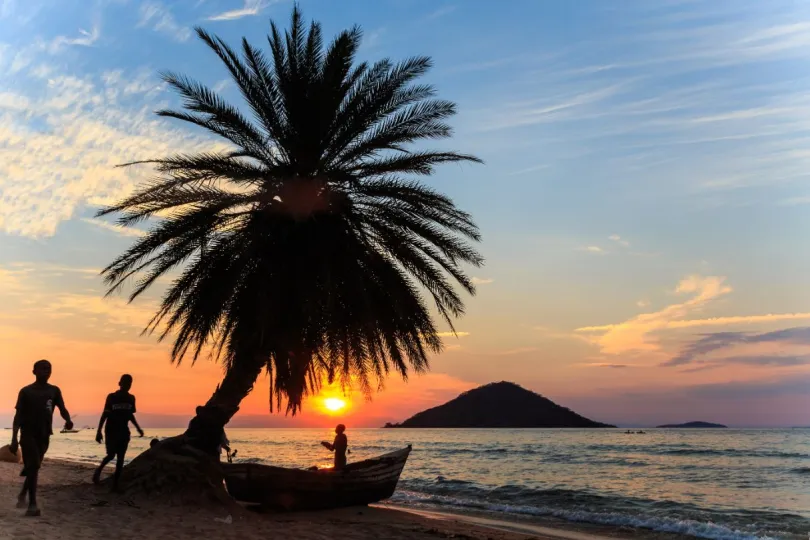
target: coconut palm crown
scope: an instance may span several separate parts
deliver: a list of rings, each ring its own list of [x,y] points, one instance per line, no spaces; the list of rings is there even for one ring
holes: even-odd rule
[[[224,63],[245,103],[238,108],[204,85],[176,73],[162,73],[163,80],[183,98],[182,110],[158,110],[157,115],[190,123],[218,136],[227,144],[222,151],[178,155],[138,162],[154,165],[158,177],[98,215],[118,214],[118,223],[126,227],[150,219],[151,229],[102,271],[110,294],[134,279],[130,302],[169,272],[175,276],[146,331],[173,340],[172,362],[210,354],[224,363],[225,377],[206,406],[223,410],[226,423],[264,370],[270,377],[271,406],[296,414],[304,397],[316,391],[323,380],[359,384],[366,393],[394,370],[402,376],[427,369],[429,353],[441,351],[442,344],[434,319],[435,315],[450,324],[465,310],[455,284],[472,295],[476,291],[463,266],[481,266],[483,259],[471,244],[481,236],[470,215],[458,209],[451,199],[413,178],[431,175],[438,164],[481,160],[455,152],[414,149],[414,143],[451,136],[451,128],[444,122],[456,112],[454,103],[435,98],[434,87],[414,82],[432,66],[429,57],[414,57],[396,64],[387,59],[372,63],[355,61],[362,34],[358,27],[342,32],[324,48],[319,23],[306,26],[296,5],[289,30],[282,32],[271,22],[268,54],[243,39],[240,51],[199,27],[196,34]]]

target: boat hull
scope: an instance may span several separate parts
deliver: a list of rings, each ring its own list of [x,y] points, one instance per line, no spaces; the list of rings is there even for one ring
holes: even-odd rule
[[[228,492],[238,501],[260,505],[264,508],[290,511],[307,510],[317,510],[370,504],[388,498],[393,494],[411,449],[409,445],[404,449],[364,461],[349,464],[342,471],[322,470],[316,471],[293,469],[246,463],[223,464],[224,475]]]

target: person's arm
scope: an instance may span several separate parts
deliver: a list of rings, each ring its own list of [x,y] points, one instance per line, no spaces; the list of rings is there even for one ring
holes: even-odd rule
[[[130,420],[137,430],[139,434],[140,437],[144,437],[144,433],[140,426],[139,425],[135,417],[136,408],[135,403],[135,399],[133,396],[132,401],[132,409],[131,416]]]
[[[65,420],[65,428],[69,430],[73,429],[73,423],[70,415],[64,403],[62,395],[61,390],[57,388],[56,399],[54,405],[59,408],[61,417]]]
[[[104,409],[100,417],[97,431],[96,440],[99,443],[103,442],[102,429],[104,425],[108,418],[108,413],[110,409],[110,399],[109,394],[105,401]]]
[[[321,444],[326,448],[331,451],[334,451],[334,445],[326,441],[322,441]]]
[[[10,446],[10,451],[14,454],[16,454],[18,449],[18,436],[20,428],[20,419],[22,414],[22,410],[24,406],[23,391],[21,390],[18,395],[18,399],[15,408],[15,415],[13,421],[12,440]]]

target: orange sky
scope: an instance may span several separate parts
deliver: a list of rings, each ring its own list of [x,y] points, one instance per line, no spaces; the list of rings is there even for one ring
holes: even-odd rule
[[[695,275],[629,309],[618,308],[598,316],[602,309],[583,305],[578,315],[575,295],[567,306],[520,304],[508,283],[479,279],[479,294],[468,302],[468,314],[458,323],[458,338],[444,332],[445,352],[432,359],[433,372],[405,383],[395,377],[368,403],[359,392],[348,397],[349,407],[338,415],[325,414],[320,398],[307,402],[300,417],[269,416],[266,380],[260,380],[235,420],[234,425],[329,426],[338,420],[353,426],[378,426],[388,421],[400,421],[425,408],[439,404],[472,387],[497,380],[512,380],[593,418],[614,423],[653,423],[698,417],[705,420],[744,424],[802,424],[810,402],[800,383],[807,380],[807,370],[800,360],[810,354],[810,346],[801,339],[783,339],[778,333],[810,317],[804,311],[738,314],[729,310],[736,291],[727,278]],[[31,380],[31,364],[42,356],[54,362],[53,382],[62,387],[70,410],[81,417],[80,424],[93,424],[107,393],[114,390],[120,373],[132,373],[141,416],[154,425],[184,425],[196,405],[206,402],[221,376],[219,366],[203,358],[195,365],[171,366],[166,345],[139,333],[153,312],[159,289],[128,306],[122,297],[105,298],[96,268],[75,265],[19,264],[0,265],[0,338],[4,376],[0,382],[0,422],[8,422],[17,390]],[[665,368],[665,364],[705,336],[732,331],[764,336],[761,340],[738,339],[689,359],[687,365]],[[561,322],[553,326],[542,312],[559,310]],[[545,324],[526,323],[533,319]]]

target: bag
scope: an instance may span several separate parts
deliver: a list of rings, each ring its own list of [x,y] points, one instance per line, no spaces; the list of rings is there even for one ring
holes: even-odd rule
[[[0,461],[4,462],[13,463],[20,463],[22,460],[22,450],[18,445],[17,455],[13,454],[10,450],[10,445],[6,445],[0,448]]]

